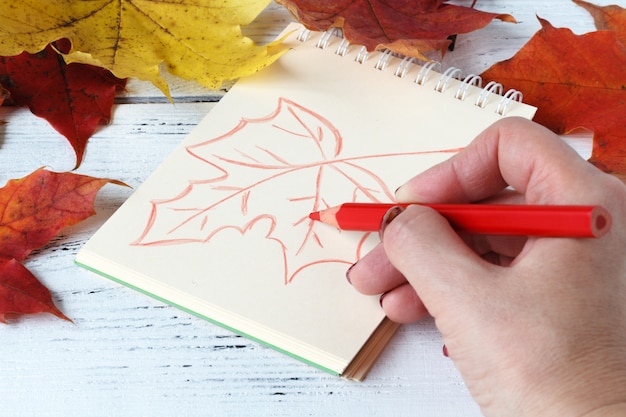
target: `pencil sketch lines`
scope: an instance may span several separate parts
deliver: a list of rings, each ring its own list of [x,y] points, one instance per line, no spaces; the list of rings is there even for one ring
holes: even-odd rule
[[[145,247],[177,244],[208,243],[218,234],[226,230],[235,231],[243,237],[253,229],[265,231],[265,239],[278,247],[281,259],[269,260],[282,268],[278,274],[286,285],[307,268],[326,263],[351,264],[360,258],[367,241],[374,238],[365,233],[341,233],[325,225],[317,224],[308,218],[308,213],[330,207],[328,196],[334,196],[333,205],[347,201],[393,202],[393,193],[379,171],[393,165],[397,159],[437,153],[454,153],[460,149],[428,150],[366,154],[359,154],[358,138],[350,138],[350,148],[334,124],[319,114],[289,99],[280,98],[274,112],[262,118],[244,118],[232,129],[223,135],[186,147],[192,178],[173,197],[152,201],[146,225],[141,234],[132,244]],[[329,242],[336,243],[339,238],[347,252],[338,257],[336,247],[328,250]],[[343,201],[336,201],[338,194]]]

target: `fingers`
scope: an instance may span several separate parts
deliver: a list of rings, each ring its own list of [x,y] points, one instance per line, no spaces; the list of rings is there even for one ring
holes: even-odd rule
[[[509,265],[514,258],[518,256],[524,247],[528,239],[527,237],[517,236],[492,236],[469,234],[464,233],[459,235],[467,245],[473,249],[479,256],[493,264],[502,266]]]
[[[512,260],[522,249],[525,239],[500,236],[458,235],[441,216],[432,210],[422,207],[412,206],[407,209],[406,217],[414,215],[414,211],[425,210],[420,220],[421,225],[415,222],[413,226],[416,230],[413,235],[407,236],[413,239],[422,239],[422,244],[427,250],[416,249],[413,242],[398,243],[395,238],[384,247],[382,243],[378,245],[348,270],[346,275],[350,283],[361,293],[371,295],[381,294],[381,305],[390,319],[400,323],[406,323],[419,320],[430,314],[413,287],[409,284],[414,280],[405,278],[406,273],[409,278],[423,274],[430,275],[434,278],[444,275],[449,278],[458,273],[467,273],[468,269],[463,266],[456,266],[455,258],[457,254],[450,250],[455,248],[467,258],[468,263],[483,263],[482,261],[504,266],[510,264]],[[402,272],[395,267],[389,259],[387,253],[396,245],[403,246],[403,250],[417,256],[422,255],[423,260],[416,261],[414,267],[409,267]],[[436,265],[446,265],[441,267],[428,268],[434,260]],[[427,229],[431,231],[432,238],[425,233]],[[492,250],[496,247],[500,248],[498,254]],[[399,257],[405,258],[403,252]],[[436,256],[430,256],[432,251]]]
[[[558,137],[537,124],[521,119],[509,118],[493,125],[482,133],[461,153],[417,176],[398,189],[396,196],[399,202],[472,202],[548,204],[604,204],[614,215],[623,211],[626,201],[613,196],[623,194],[623,184],[598,170],[580,157]],[[484,299],[490,291],[490,285],[485,285],[485,278],[506,275],[506,270],[498,266],[509,266],[522,260],[520,253],[530,254],[532,246],[523,238],[465,235],[459,236],[442,217],[432,210],[421,206],[410,206],[385,229],[383,243],[360,260],[348,273],[348,278],[357,290],[366,294],[385,294],[381,303],[387,314],[395,320],[403,322],[420,318],[428,311],[433,315],[445,314],[445,309],[469,307],[472,299]],[[623,222],[620,217],[614,226],[623,228]],[[411,292],[407,282],[414,288]]]
[[[350,268],[347,273],[348,280],[360,293],[372,295],[381,294],[380,303],[386,314],[391,320],[400,323],[409,323],[425,318],[429,314],[415,291],[408,283],[404,277],[389,261],[384,252],[384,247],[380,244]]]
[[[525,119],[507,118],[490,126],[482,133],[464,150],[452,158],[428,170],[414,178],[397,190],[396,199],[401,202],[469,202],[482,200],[497,193],[510,184],[518,193],[525,194],[526,202],[530,204],[547,204],[557,202],[561,204],[569,204],[579,200],[593,187],[594,181],[589,175],[598,170],[578,156],[576,152],[555,135],[546,129]]]
[[[491,126],[457,156],[415,177],[397,191],[397,200],[403,202],[517,202],[533,204],[601,204],[612,213],[612,231],[598,239],[518,238],[458,234],[442,216],[428,207],[412,204],[396,216],[389,216],[381,234],[382,244],[352,267],[348,276],[357,290],[370,294],[382,292],[381,305],[388,317],[399,322],[408,322],[432,315],[454,362],[470,389],[482,405],[496,415],[520,414],[523,405],[529,416],[538,409],[549,410],[553,404],[583,397],[589,387],[580,385],[580,375],[599,382],[600,390],[593,393],[594,399],[607,392],[605,386],[623,387],[624,332],[617,331],[626,323],[623,300],[626,296],[624,249],[626,245],[626,189],[621,182],[601,172],[581,158],[557,137],[539,126],[519,119],[509,119]]]
[[[382,294],[405,283],[405,278],[391,264],[384,252],[384,249],[381,243],[350,268],[347,273],[347,277],[349,281],[355,289],[364,294],[371,295]]]
[[[430,314],[436,318],[444,312],[459,308],[469,300],[473,300],[486,296],[481,284],[490,273],[489,264],[469,247],[450,226],[447,221],[435,211],[427,207],[412,205],[399,215],[384,229],[383,244],[386,254],[390,262],[407,280],[414,289]],[[387,302],[386,295],[383,304],[387,313]]]
[[[388,292],[382,294],[380,300],[381,306],[384,310],[388,318],[397,323],[409,323],[417,321],[430,315],[414,289],[410,284],[405,282],[404,284]]]

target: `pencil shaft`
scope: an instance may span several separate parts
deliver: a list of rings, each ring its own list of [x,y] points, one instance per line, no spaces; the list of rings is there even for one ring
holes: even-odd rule
[[[422,204],[434,209],[447,219],[453,228],[479,234],[569,237],[599,237],[609,230],[611,222],[610,214],[600,206],[561,206],[454,204]],[[311,217],[335,225],[343,230],[375,231],[379,229],[384,215],[392,206],[408,206],[408,204],[345,203],[339,206],[329,209],[327,214],[324,210]]]

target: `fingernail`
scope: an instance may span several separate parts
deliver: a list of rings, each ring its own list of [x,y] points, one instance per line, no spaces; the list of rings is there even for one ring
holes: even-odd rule
[[[400,206],[393,206],[387,211],[383,217],[379,231],[379,237],[381,241],[383,238],[384,231],[389,224],[401,213],[404,211],[404,208]]]
[[[410,190],[406,190],[408,188],[403,185],[402,185],[396,189],[394,194],[395,196],[396,201],[417,201],[414,197],[416,196],[412,196],[409,194],[412,194]]]
[[[357,263],[353,263],[347,270],[345,275],[347,280],[350,285],[352,285],[352,283],[350,277],[350,273],[352,269],[353,269],[356,264]]]
[[[449,355],[448,350],[446,345],[444,343],[442,350],[442,352],[445,357],[449,357]]]
[[[387,291],[380,295],[379,299],[379,303],[381,308],[384,306],[382,305],[384,297],[388,294],[389,291]]]

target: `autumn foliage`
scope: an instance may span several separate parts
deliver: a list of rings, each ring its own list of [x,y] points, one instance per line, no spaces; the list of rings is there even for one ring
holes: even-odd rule
[[[576,2],[593,11],[596,21],[603,30],[576,36],[571,30],[554,28],[547,20],[539,19],[543,28],[510,60],[496,64],[481,75],[488,80],[497,80],[509,87],[524,92],[524,101],[537,107],[537,112],[534,120],[560,134],[569,133],[578,129],[585,129],[593,132],[593,149],[590,161],[600,168],[624,179],[626,174],[626,44],[625,40],[626,14],[623,9],[616,6],[600,8],[581,1]]]
[[[49,43],[65,38],[70,40],[72,48],[64,57],[66,61],[94,65],[108,69],[118,78],[134,77],[151,82],[169,96],[168,86],[160,74],[159,66],[163,61],[171,73],[186,79],[193,79],[210,88],[218,88],[223,81],[244,76],[272,63],[278,56],[275,45],[259,46],[241,34],[240,26],[250,23],[268,4],[270,0],[229,0],[222,2],[207,0],[162,2],[121,0],[117,1],[102,0],[88,1],[62,0],[46,0],[44,6],[40,0],[14,1],[0,13],[0,55],[9,56],[23,52],[36,53],[43,50]]]
[[[57,50],[69,49],[69,43],[63,39],[35,54],[24,52],[16,56],[0,57],[0,84],[4,86],[14,104],[28,107],[32,113],[45,119],[68,140],[76,154],[76,166],[80,165],[87,142],[99,125],[110,123],[111,111],[116,91],[124,89],[126,81],[115,77],[107,70],[89,65],[67,64]]]
[[[444,50],[450,43],[449,37],[456,34],[469,32],[482,28],[495,19],[511,22],[516,22],[512,15],[484,12],[470,7],[447,4],[445,0],[390,2],[378,0],[344,0],[340,1],[326,0],[278,0],[278,3],[285,5],[291,13],[310,30],[323,31],[333,28],[341,28],[345,38],[352,43],[366,46],[369,51],[384,49],[389,49],[406,56],[425,58],[424,53],[433,50]]]
[[[54,306],[49,292],[21,263],[34,250],[44,245],[64,228],[73,225],[94,214],[93,204],[97,191],[107,183],[123,184],[116,180],[101,179],[70,173],[55,173],[41,169],[24,178],[9,181],[6,186],[0,189],[0,321],[4,322],[7,314],[48,312],[62,318],[68,319]]]
[[[225,0],[217,6],[212,0],[181,0],[169,2],[42,0],[9,1],[0,12],[0,102],[28,107],[35,114],[45,118],[74,148],[77,166],[81,163],[87,142],[99,125],[110,123],[113,101],[130,77],[152,82],[169,98],[169,88],[161,75],[161,67],[182,78],[192,79],[209,88],[217,88],[222,82],[251,74],[274,62],[284,51],[279,41],[261,47],[242,34],[241,26],[252,22],[271,0]],[[619,6],[600,7],[581,0],[571,0],[591,14],[599,31],[577,36],[567,28],[556,28],[540,17],[541,28],[513,58],[495,65],[482,74],[484,83],[492,79],[523,92],[525,101],[538,107],[535,120],[561,135],[581,128],[594,132],[591,163],[626,180],[626,10]],[[95,195],[104,184],[121,182],[67,173],[54,173],[41,169],[24,178],[10,181],[0,192],[0,322],[15,314],[47,312],[64,319],[68,318],[55,307],[50,293],[22,263],[33,250],[42,246],[64,228],[92,215]],[[387,2],[380,0],[277,0],[310,30],[338,29],[352,43],[365,45],[369,50],[386,49],[421,59],[428,51],[447,49],[450,36],[480,29],[495,19],[514,23],[514,16],[478,10],[473,1],[449,3],[445,0],[428,0]]]

